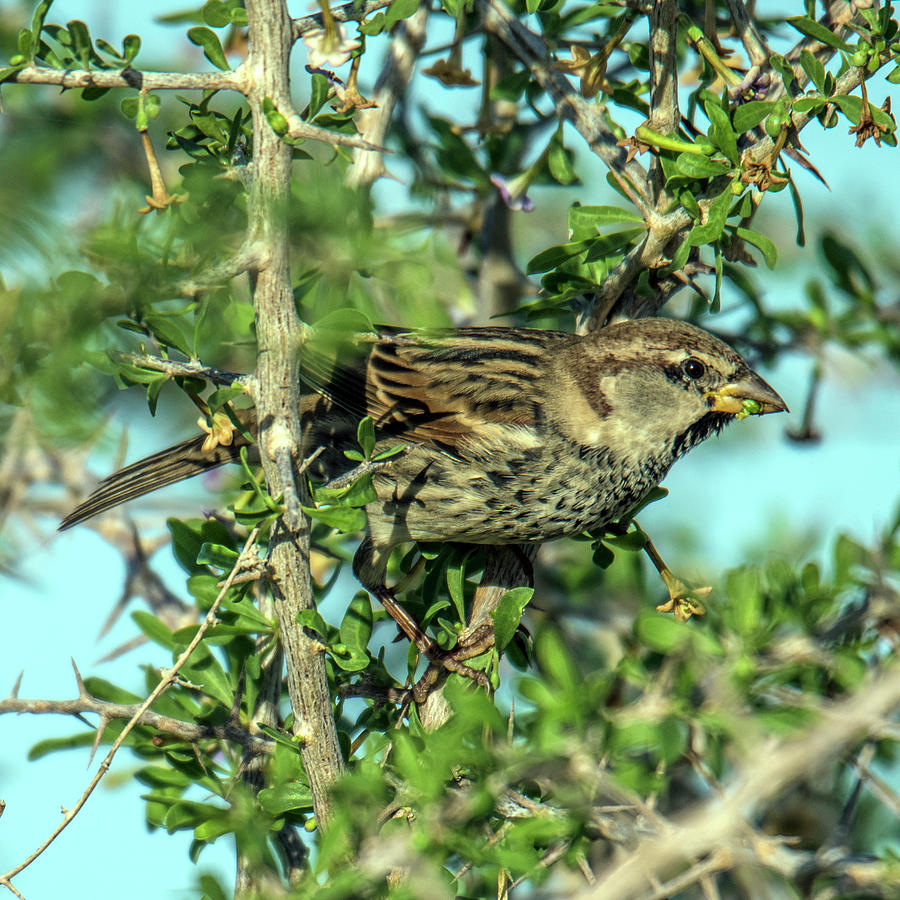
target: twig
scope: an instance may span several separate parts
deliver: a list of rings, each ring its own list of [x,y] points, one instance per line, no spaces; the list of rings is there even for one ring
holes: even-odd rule
[[[6,83],[56,85],[66,88],[134,88],[142,91],[165,90],[201,90],[205,91],[232,90],[245,93],[247,86],[246,71],[242,64],[230,71],[191,73],[174,73],[141,71],[130,67],[115,71],[105,70],[58,69],[34,65],[29,65],[8,75]]]
[[[553,68],[545,42],[522,24],[508,8],[497,0],[479,0],[477,5],[483,15],[485,29],[497,36],[532,73],[535,79],[553,100],[558,117],[571,122],[587,142],[591,150],[601,158],[607,166],[626,175],[639,194],[651,205],[651,194],[647,173],[635,159],[626,163],[626,152],[616,144],[618,139],[603,119],[601,107],[588,102],[578,94],[566,78]]]
[[[393,0],[369,0],[362,4],[355,1],[331,8],[331,14],[335,21],[339,22],[356,21],[361,21],[376,11],[387,8]],[[323,27],[323,18],[321,12],[293,20],[293,32],[295,40],[309,31]]]
[[[425,40],[428,15],[428,5],[423,3],[413,16],[399,23],[394,33],[389,51],[370,98],[376,108],[360,111],[356,117],[356,125],[368,149],[383,145],[396,106],[405,91],[413,72],[416,60]],[[386,173],[382,149],[367,153],[355,152],[352,164],[345,175],[347,184],[351,186],[367,186]]]
[[[181,667],[185,664],[215,621],[218,609],[233,580],[250,557],[259,530],[255,527],[249,535],[230,574],[191,641],[175,662],[172,667],[162,672],[160,682],[147,698],[137,709],[123,728],[100,765],[97,772],[73,808],[65,812],[61,822],[37,849],[24,860],[7,872],[0,875],[0,884],[12,889],[11,880],[31,864],[49,847],[78,814],[110,767],[119,748],[150,707],[172,683]],[[83,687],[76,669],[76,675],[81,695]],[[102,729],[98,729],[98,736],[102,736]]]
[[[278,105],[278,110],[285,118],[287,122],[287,129],[286,136],[293,140],[315,140],[337,146],[345,146],[357,148],[369,151],[385,152],[383,147],[359,137],[330,130],[304,122],[298,114],[283,103]]]
[[[257,244],[245,243],[234,253],[230,254],[225,262],[207,269],[199,277],[183,280],[177,284],[176,288],[183,296],[193,299],[205,291],[222,285],[236,277],[259,268],[264,262],[264,247]]]
[[[134,366],[164,373],[172,377],[197,377],[218,385],[247,385],[253,380],[253,376],[235,373],[206,366],[198,362],[185,362],[157,357],[145,354],[114,352],[114,358]]]
[[[751,21],[743,0],[726,0],[737,33],[744,47],[751,65],[760,68],[768,65],[770,53],[763,43]]]
[[[79,696],[71,700],[20,699],[13,695],[0,702],[0,715],[9,713],[39,715],[70,715],[77,716],[84,713],[96,714],[105,722],[112,720],[137,718],[136,724],[152,728],[190,743],[206,740],[216,740],[227,741],[268,754],[275,746],[270,739],[263,736],[250,734],[247,730],[231,722],[221,725],[205,725],[188,722],[160,714],[148,709],[142,712],[143,704],[124,704],[101,700],[93,696],[79,686]],[[236,577],[229,587],[238,582]]]

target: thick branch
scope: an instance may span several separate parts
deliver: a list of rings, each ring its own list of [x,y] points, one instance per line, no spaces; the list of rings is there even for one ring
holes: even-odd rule
[[[257,370],[258,386],[259,447],[267,482],[273,496],[283,495],[286,511],[270,538],[270,564],[273,595],[287,671],[288,692],[294,716],[293,733],[302,738],[301,754],[311,788],[317,822],[326,825],[332,808],[328,791],[343,769],[323,658],[318,643],[297,624],[299,611],[315,607],[309,565],[309,524],[299,507],[304,498],[305,480],[295,478],[290,467],[300,459],[299,384],[299,352],[302,328],[295,307],[290,278],[286,213],[290,198],[291,150],[269,126],[262,109],[263,100],[270,97],[279,109],[290,107],[288,64],[294,29],[283,0],[247,0],[250,52],[246,64],[252,75],[251,102],[254,140],[253,179],[249,205],[250,241],[260,240],[266,247],[265,264],[255,273],[254,302],[259,350]]]
[[[676,130],[680,117],[678,102],[678,84],[676,66],[676,39],[678,8],[677,0],[665,0],[653,4],[650,15],[650,127],[660,134],[670,134]],[[665,177],[658,157],[654,156],[650,171],[655,198],[655,210],[663,212],[669,202],[665,187]]]

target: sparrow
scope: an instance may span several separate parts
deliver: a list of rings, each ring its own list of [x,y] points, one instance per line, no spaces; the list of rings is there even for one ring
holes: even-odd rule
[[[676,460],[729,423],[743,417],[788,410],[783,400],[731,347],[704,330],[676,319],[647,318],[619,323],[586,335],[513,327],[478,327],[425,332],[384,328],[373,334],[334,337],[302,348],[300,412],[304,455],[324,446],[313,469],[316,478],[332,479],[351,467],[343,451],[357,446],[357,425],[364,416],[373,419],[376,436],[375,455],[399,444],[406,448],[375,471],[372,482],[377,498],[366,505],[367,531],[354,557],[353,570],[363,585],[379,598],[407,635],[421,645],[427,640],[395,601],[384,581],[388,559],[395,546],[412,541],[497,545],[541,542],[601,528],[622,519],[662,480]],[[237,431],[231,444],[217,444],[204,434],[154,454],[108,476],[59,526],[62,530],[150,491],[235,460],[251,439]],[[241,421],[251,438],[256,428],[255,413],[244,410]]]

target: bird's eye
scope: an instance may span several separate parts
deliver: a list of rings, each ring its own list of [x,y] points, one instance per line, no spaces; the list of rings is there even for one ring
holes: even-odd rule
[[[703,377],[706,371],[705,365],[697,358],[691,357],[682,362],[682,370],[687,379],[693,380],[697,380]]]

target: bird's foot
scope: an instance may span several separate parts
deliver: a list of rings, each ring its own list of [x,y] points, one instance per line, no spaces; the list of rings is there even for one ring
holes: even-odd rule
[[[712,587],[692,587],[676,577],[666,566],[659,570],[669,594],[669,601],[656,607],[657,611],[667,613],[672,611],[677,621],[688,621],[693,614],[699,616],[705,614],[706,610],[701,601],[708,597],[712,590]]]
[[[397,602],[392,592],[384,586],[373,591],[400,629],[425,657],[433,664],[413,689],[414,699],[418,702],[424,699],[437,679],[441,668],[471,679],[482,687],[489,688],[489,681],[485,673],[465,664],[462,660],[479,654],[468,643],[446,651],[424,632],[418,624]]]

